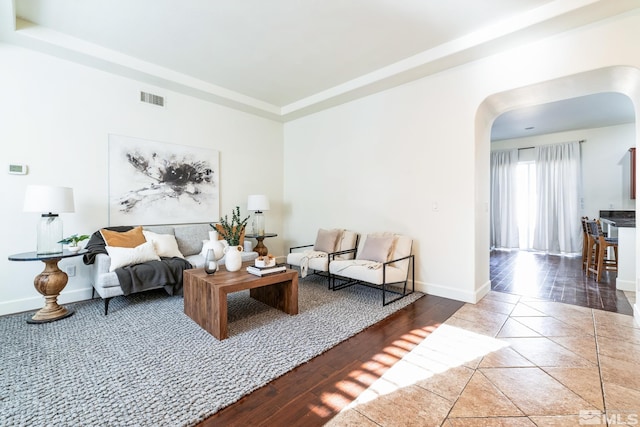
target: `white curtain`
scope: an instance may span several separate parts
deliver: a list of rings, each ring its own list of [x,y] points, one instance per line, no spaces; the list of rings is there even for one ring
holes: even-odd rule
[[[516,201],[517,195],[517,175],[518,153],[517,149],[503,151],[493,151],[491,154],[491,212],[490,216],[491,232],[491,247],[498,248],[519,248],[519,239],[517,219],[517,205]]]
[[[582,241],[579,207],[580,187],[580,146],[578,142],[565,143],[535,147],[536,167],[536,187],[538,203],[533,245],[534,249],[551,253],[576,253],[581,251]]]

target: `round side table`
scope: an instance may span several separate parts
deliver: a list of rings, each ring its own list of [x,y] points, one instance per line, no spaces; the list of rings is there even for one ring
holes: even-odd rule
[[[51,254],[39,254],[36,252],[29,252],[12,255],[7,258],[11,261],[41,261],[45,263],[45,267],[43,271],[35,277],[34,282],[35,289],[45,297],[45,306],[36,313],[27,323],[44,323],[56,321],[73,315],[74,311],[61,306],[57,302],[58,296],[68,282],[68,277],[66,273],[58,268],[58,261],[63,258],[68,258],[82,255],[88,251],[84,250],[74,252],[63,250],[63,252]]]
[[[274,233],[266,233],[262,235],[256,234],[246,234],[244,238],[255,238],[257,241],[257,243],[253,250],[259,254],[259,256],[266,256],[268,253],[268,248],[264,245],[263,240],[269,237],[275,237],[278,235]]]

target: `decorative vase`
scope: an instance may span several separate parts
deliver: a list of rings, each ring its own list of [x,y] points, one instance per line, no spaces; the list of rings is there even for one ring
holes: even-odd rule
[[[242,263],[242,257],[241,253],[243,250],[242,246],[228,246],[225,250],[225,266],[228,271],[234,272],[240,270]]]
[[[218,267],[218,263],[216,257],[214,249],[208,249],[206,254],[205,261],[204,269],[207,274],[213,274],[217,271]]]
[[[78,245],[74,246],[68,246],[67,248],[70,252],[74,252],[74,253],[79,251],[80,250],[80,246]]]
[[[214,242],[218,240],[219,239],[219,235],[217,230],[213,230],[208,232],[209,234],[209,240],[212,242]]]

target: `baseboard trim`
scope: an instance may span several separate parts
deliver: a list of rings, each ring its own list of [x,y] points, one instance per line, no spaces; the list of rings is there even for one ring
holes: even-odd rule
[[[37,310],[45,306],[44,296],[37,296],[4,302],[0,302],[0,316],[15,314]],[[58,304],[67,304],[91,299],[92,288],[85,288],[75,290],[65,291],[58,296]]]
[[[476,303],[489,292],[491,283],[488,281],[479,289],[473,292],[457,289],[435,284],[416,281],[416,290],[431,295],[468,303]]]
[[[475,295],[476,299],[474,303],[476,303],[486,296],[491,290],[491,282],[492,281],[488,280],[475,292]]]
[[[41,296],[34,297],[26,298],[23,299],[0,302],[0,315],[5,315],[16,314],[29,311],[36,310],[44,306],[44,298]]]
[[[628,291],[635,291],[635,285],[634,281],[630,280],[624,280],[616,279],[616,288],[617,290]]]

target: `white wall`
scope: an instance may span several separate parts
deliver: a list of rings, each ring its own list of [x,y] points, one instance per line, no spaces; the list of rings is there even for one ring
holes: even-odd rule
[[[283,135],[282,124],[168,91],[142,85],[137,82],[6,44],[0,44],[0,164],[4,169],[0,176],[3,200],[0,247],[0,315],[43,307],[43,297],[34,289],[33,279],[45,266],[39,262],[9,262],[8,255],[35,250],[38,214],[22,212],[24,188],[29,184],[48,184],[74,187],[76,213],[60,214],[64,222],[64,234],[89,234],[108,224],[108,190],[107,161],[109,133],[190,146],[216,149],[220,151],[221,183],[220,214],[230,213],[237,204],[245,214],[247,194],[267,194],[272,202],[268,217],[270,231],[282,231],[281,208],[283,180]],[[77,276],[71,277],[59,300],[67,302],[89,298],[91,294],[87,268],[78,257],[60,261],[61,268],[71,263],[77,266]],[[140,89],[166,96],[166,109],[139,102]],[[23,163],[29,166],[29,175],[10,175],[6,172],[8,163]],[[283,254],[281,238],[269,239],[269,248],[276,254]]]
[[[292,243],[311,242],[318,227],[349,227],[362,232],[385,230],[407,233],[415,238],[416,270],[419,288],[429,293],[474,302],[489,290],[489,133],[492,122],[501,111],[502,105],[485,106],[484,101],[495,94],[595,69],[616,65],[640,65],[640,52],[631,41],[640,38],[640,15],[630,13],[471,63],[285,124],[285,173],[286,233]],[[549,94],[547,102],[553,101],[554,94]]]
[[[581,210],[581,215],[591,218],[598,218],[600,210],[635,210],[636,204],[635,200],[630,199],[630,167],[629,148],[636,146],[635,123],[622,125],[588,129],[491,142],[491,150],[497,150],[511,148],[519,148],[581,140],[585,141],[581,146],[581,162],[583,177],[583,206]],[[530,155],[533,150],[520,150],[520,158]]]
[[[413,235],[418,287],[427,292],[466,301],[477,301],[489,288],[488,176],[490,123],[509,105],[527,106],[527,101],[486,103],[496,94],[605,67],[621,65],[640,67],[640,52],[633,41],[640,39],[640,14],[633,12],[480,60],[287,123],[282,125],[162,90],[169,100],[165,111],[137,103],[138,83],[9,46],[0,46],[0,112],[3,165],[9,162],[28,163],[33,172],[25,177],[0,174],[2,189],[9,189],[3,211],[1,252],[6,255],[34,249],[36,215],[21,213],[23,191],[26,184],[47,181],[75,187],[78,212],[64,215],[67,232],[90,232],[107,222],[106,135],[112,133],[181,144],[217,148],[221,153],[222,213],[238,204],[244,209],[247,194],[265,192],[273,202],[267,217],[283,240],[270,239],[268,246],[280,255],[290,244],[312,242],[318,227],[347,227],[365,233],[384,229]],[[15,311],[15,307],[38,308],[43,301],[30,284],[41,267],[34,263],[8,262],[3,255],[0,266],[0,314]],[[90,295],[85,279],[72,278],[61,300]],[[81,159],[75,173],[60,165],[67,159]],[[560,94],[546,94],[539,103],[562,99]]]

